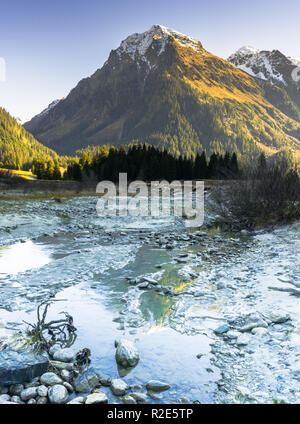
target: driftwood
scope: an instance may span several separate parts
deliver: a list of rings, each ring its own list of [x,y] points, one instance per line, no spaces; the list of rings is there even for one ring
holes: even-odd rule
[[[40,304],[37,309],[37,324],[32,324],[24,321],[30,328],[27,332],[32,339],[36,351],[48,351],[53,344],[60,344],[61,346],[68,347],[72,345],[76,339],[76,329],[73,324],[73,317],[66,312],[61,312],[60,314],[64,315],[64,318],[47,322],[46,321],[48,310],[51,304],[56,301],[62,301],[60,300],[54,300],[50,301],[47,301]]]

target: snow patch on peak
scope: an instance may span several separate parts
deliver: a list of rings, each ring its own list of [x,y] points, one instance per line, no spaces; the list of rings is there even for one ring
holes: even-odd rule
[[[49,104],[47,108],[43,110],[40,114],[36,115],[36,117],[42,117],[49,113],[49,111],[57,105],[61,100],[62,99],[57,99],[55,100]]]
[[[131,35],[125,39],[117,50],[117,54],[126,53],[135,61],[137,54],[142,60],[146,61],[145,56],[148,50],[154,41],[158,43],[160,48],[158,54],[161,55],[165,50],[167,44],[170,39],[170,37],[174,37],[177,42],[183,46],[192,48],[197,51],[202,48],[202,44],[197,40],[191,37],[185,35],[166,27],[159,25],[153,25],[150,30],[143,33],[136,33]]]
[[[261,51],[251,46],[244,46],[237,50],[236,54],[247,55],[252,55],[257,54]]]

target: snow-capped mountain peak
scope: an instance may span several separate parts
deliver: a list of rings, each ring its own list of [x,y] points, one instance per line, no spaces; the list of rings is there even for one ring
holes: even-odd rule
[[[261,51],[251,46],[242,46],[236,53],[236,54],[245,55],[251,55],[256,54],[260,52]]]
[[[154,40],[159,47],[158,51],[158,55],[161,55],[165,50],[166,46],[172,36],[182,46],[191,48],[197,51],[202,48],[202,44],[197,40],[193,38],[180,33],[172,29],[159,25],[153,25],[150,30],[143,33],[135,33],[126,38],[121,44],[120,47],[116,50],[119,55],[126,52],[134,61],[136,57],[144,59],[150,47],[153,46]]]
[[[235,66],[253,76],[262,80],[268,81],[273,84],[278,84],[285,87],[291,83],[292,83],[292,72],[295,66],[299,66],[300,64],[298,60],[287,57],[278,50],[266,51],[261,51],[247,46],[240,49],[228,58],[228,61]]]

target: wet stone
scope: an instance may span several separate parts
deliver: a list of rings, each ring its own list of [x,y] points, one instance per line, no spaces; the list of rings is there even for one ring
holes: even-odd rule
[[[0,352],[0,385],[7,385],[20,384],[25,382],[30,381],[36,377],[41,375],[47,370],[49,363],[48,357],[45,355],[35,355],[31,353],[17,352],[9,350],[4,350],[6,351]]]

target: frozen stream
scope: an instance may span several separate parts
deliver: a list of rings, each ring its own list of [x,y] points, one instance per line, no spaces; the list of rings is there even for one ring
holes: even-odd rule
[[[295,288],[294,284],[300,283],[300,224],[251,235],[222,233],[204,226],[200,231],[186,230],[180,220],[172,218],[99,218],[96,213],[96,197],[76,197],[59,203],[54,200],[35,200],[1,201],[0,210],[0,337],[18,328],[23,319],[33,322],[37,305],[48,298],[64,299],[51,307],[50,316],[56,316],[62,309],[73,315],[78,334],[75,347],[79,350],[84,347],[91,348],[93,365],[112,377],[119,376],[114,356],[114,340],[123,336],[136,342],[141,358],[140,363],[123,379],[130,384],[144,384],[150,379],[162,379],[173,387],[162,395],[161,403],[188,403],[196,401],[216,403],[272,403],[273,399],[294,403],[300,401],[300,298],[287,293],[271,290],[270,286],[280,288]],[[159,282],[160,288],[138,287],[138,282],[131,281],[143,276],[151,277]],[[241,332],[250,323],[254,329]],[[220,334],[214,333],[221,326]]]

